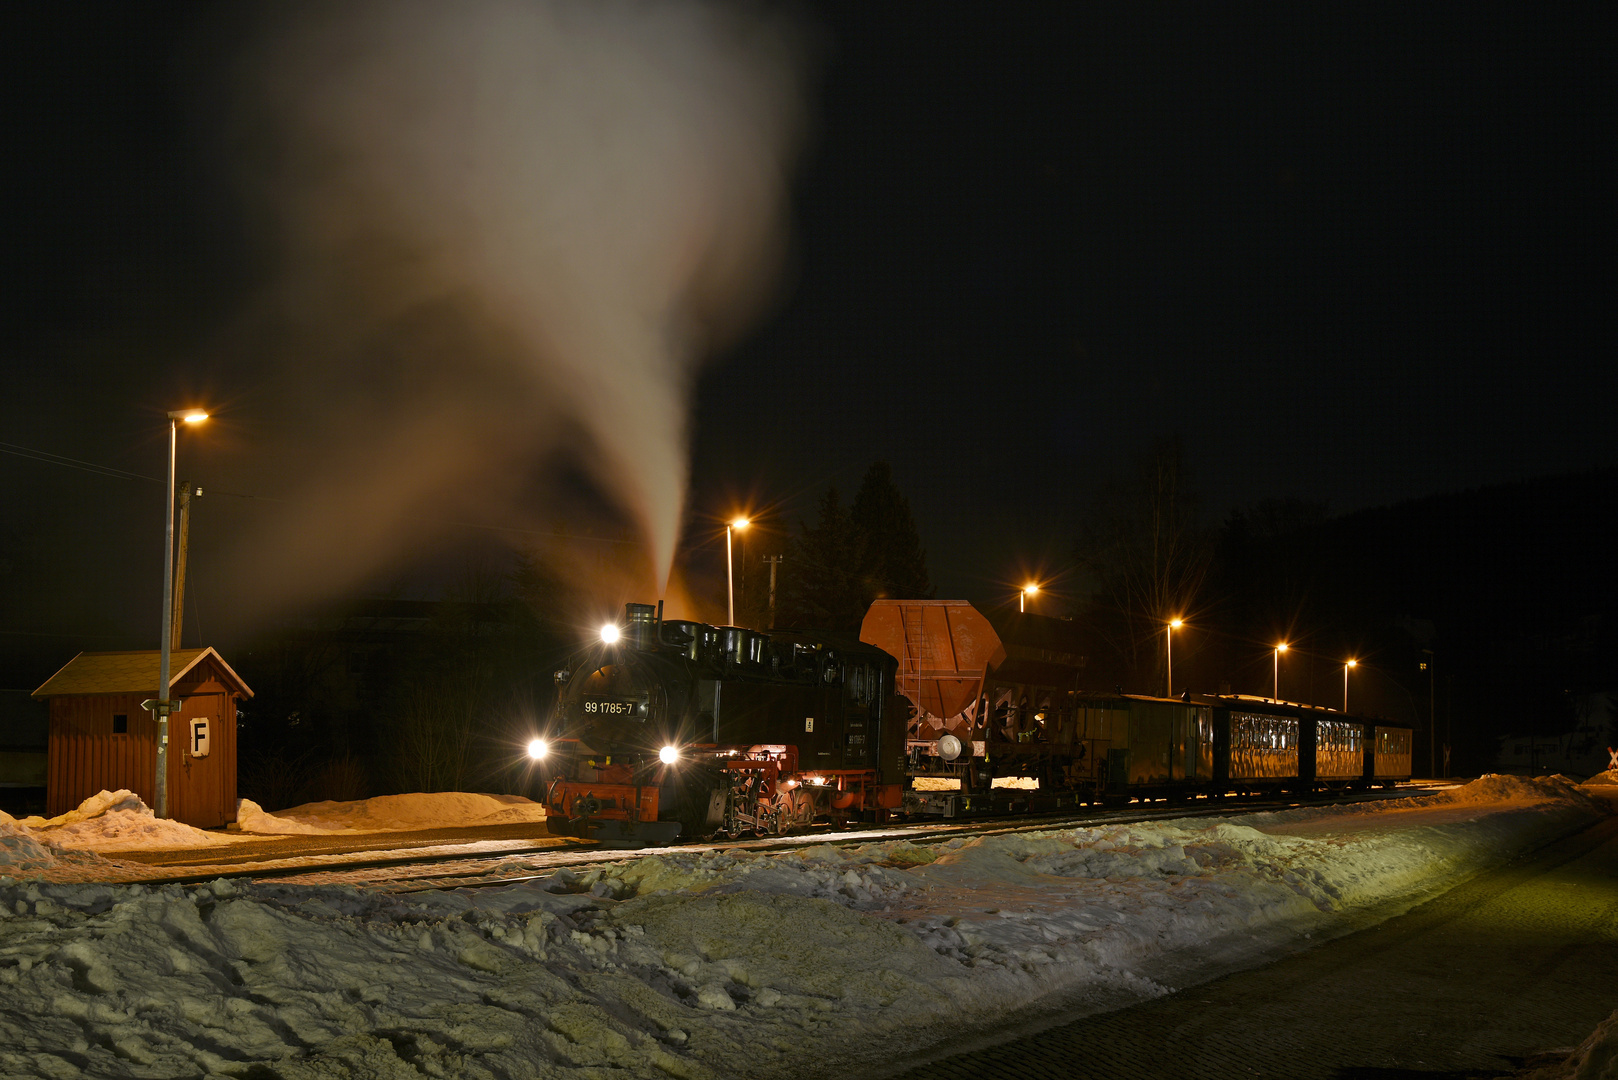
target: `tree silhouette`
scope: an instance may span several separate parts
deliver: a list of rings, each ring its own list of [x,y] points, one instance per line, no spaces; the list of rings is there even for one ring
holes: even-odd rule
[[[930,598],[933,594],[920,539],[908,502],[893,481],[891,466],[885,462],[877,462],[867,470],[853,505],[851,515],[865,542],[863,569],[865,575],[877,590],[875,596],[899,599]]]
[[[1075,551],[1080,562],[1092,572],[1099,586],[1097,598],[1115,646],[1133,674],[1136,685],[1161,685],[1163,657],[1155,645],[1166,622],[1189,611],[1204,581],[1213,552],[1213,535],[1198,522],[1197,503],[1182,443],[1177,435],[1158,439],[1139,460],[1131,474],[1103,485]]]
[[[783,567],[785,583],[779,624],[849,631],[857,629],[874,598],[928,598],[932,593],[923,550],[908,501],[893,482],[891,468],[881,461],[868,468],[852,508],[845,508],[836,489],[830,487],[821,498],[817,524],[800,523],[800,533],[790,542]]]

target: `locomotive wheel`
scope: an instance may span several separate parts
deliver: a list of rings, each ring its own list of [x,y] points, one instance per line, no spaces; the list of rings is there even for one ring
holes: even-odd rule
[[[716,790],[728,790],[724,770],[702,765],[690,765],[682,777],[675,809],[677,818],[681,825],[681,839],[692,840],[709,836],[722,827],[724,822],[709,825],[708,816],[711,795]]]

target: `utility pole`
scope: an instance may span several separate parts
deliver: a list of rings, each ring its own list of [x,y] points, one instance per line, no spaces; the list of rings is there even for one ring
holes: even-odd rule
[[[784,558],[780,555],[764,556],[762,560],[770,565],[770,574],[767,629],[773,629],[775,622],[776,592],[776,581],[777,567]]]
[[[171,617],[171,650],[178,650],[181,646],[186,571],[187,565],[190,504],[193,495],[200,497],[203,491],[200,487],[193,489],[190,482],[186,481],[179,496],[179,526],[178,549],[176,558],[173,606]]]

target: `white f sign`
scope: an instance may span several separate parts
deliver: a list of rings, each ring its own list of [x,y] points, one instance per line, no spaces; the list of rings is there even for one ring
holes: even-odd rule
[[[207,717],[190,720],[190,742],[189,755],[194,758],[204,758],[208,756],[209,751],[210,721]]]

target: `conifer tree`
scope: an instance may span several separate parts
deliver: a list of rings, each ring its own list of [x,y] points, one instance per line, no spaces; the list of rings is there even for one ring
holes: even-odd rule
[[[933,592],[926,566],[925,555],[908,501],[894,483],[890,464],[878,461],[867,470],[852,507],[851,518],[865,539],[863,573],[874,592],[872,598],[915,599],[932,598]]]
[[[856,632],[874,598],[930,598],[932,592],[920,539],[907,499],[898,491],[887,463],[876,463],[867,472],[852,508],[845,508],[836,489],[830,487],[820,501],[818,522],[812,526],[803,521],[786,554],[782,610],[778,624]]]
[[[817,524],[800,523],[800,534],[791,541],[787,556],[788,572],[781,624],[837,630],[857,628],[865,612],[865,590],[860,573],[864,558],[864,541],[834,486],[821,497]]]

